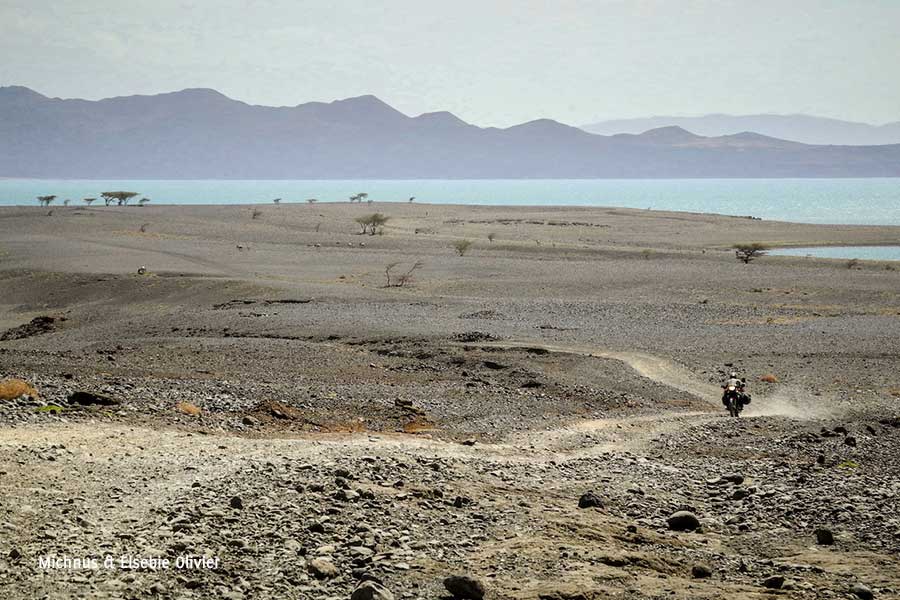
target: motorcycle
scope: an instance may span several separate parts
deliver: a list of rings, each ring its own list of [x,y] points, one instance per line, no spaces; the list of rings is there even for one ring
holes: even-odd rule
[[[735,385],[728,385],[725,389],[723,396],[723,402],[732,417],[739,417],[745,403],[746,403],[745,396]]]

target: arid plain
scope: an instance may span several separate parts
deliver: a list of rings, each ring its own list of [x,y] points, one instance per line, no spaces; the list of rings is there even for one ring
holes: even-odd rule
[[[367,579],[383,598],[453,598],[442,582],[452,574],[478,579],[488,598],[562,600],[613,598],[891,598],[900,592],[900,263],[763,256],[746,265],[736,259],[731,245],[899,244],[900,227],[823,226],[772,222],[743,217],[616,209],[343,203],[244,206],[0,207],[0,378],[21,378],[36,387],[37,396],[0,400],[0,598],[347,598]],[[146,569],[41,567],[42,557],[212,557],[216,566]],[[718,400],[719,384],[732,368],[747,378],[753,401],[740,419],[729,419]],[[378,212],[388,219],[373,235],[361,234],[356,219]],[[697,519],[688,526],[671,516],[684,510]]]

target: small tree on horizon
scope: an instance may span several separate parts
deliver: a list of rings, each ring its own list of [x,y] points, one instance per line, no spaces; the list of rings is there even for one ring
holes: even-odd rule
[[[44,196],[38,196],[37,199],[41,207],[48,207],[56,199],[56,195],[48,195]]]
[[[151,201],[151,199],[147,197],[143,197],[138,201],[138,205],[142,207],[146,206],[145,205]]]
[[[83,202],[89,206],[95,201],[96,201],[96,198],[85,198],[84,197]]]
[[[317,198],[310,198],[305,201],[310,205],[315,203],[319,201],[318,200]]]

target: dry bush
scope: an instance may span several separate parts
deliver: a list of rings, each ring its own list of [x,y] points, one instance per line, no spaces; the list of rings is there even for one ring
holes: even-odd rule
[[[847,269],[854,269],[859,267],[859,263],[860,263],[859,259],[855,258],[851,258],[853,259],[848,260],[845,265]]]
[[[760,377],[760,381],[767,383],[776,383],[779,381],[777,377],[773,374],[767,374]]]
[[[251,218],[254,220],[261,216],[262,215],[262,211],[258,209],[253,209],[252,213],[251,214]]]
[[[0,382],[0,400],[12,400],[24,396],[30,396],[34,398],[38,398],[38,392],[32,385],[25,381],[20,379],[8,379]]]
[[[887,392],[892,396],[898,398],[900,398],[900,387],[894,387],[896,388],[890,388]]]
[[[191,403],[182,401],[176,404],[176,410],[184,414],[191,416],[199,416],[202,412],[199,407]]]
[[[456,240],[452,245],[459,257],[460,256],[464,256],[469,250],[472,247],[473,243],[471,240]]]

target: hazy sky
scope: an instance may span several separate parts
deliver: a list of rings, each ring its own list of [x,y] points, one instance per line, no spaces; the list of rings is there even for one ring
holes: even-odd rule
[[[798,112],[879,123],[900,120],[900,0],[599,0],[585,1],[397,0],[315,1],[293,0],[0,0],[0,85],[23,84],[49,96],[90,98],[168,91],[190,87],[210,87],[249,103],[279,105],[374,94],[409,115],[446,109],[475,124],[504,126],[545,116],[575,125],[611,118],[674,114]]]

